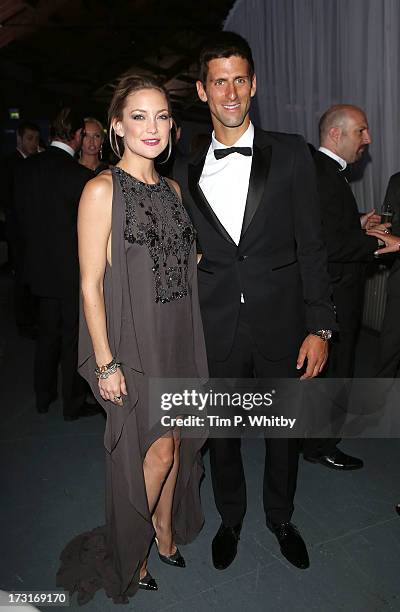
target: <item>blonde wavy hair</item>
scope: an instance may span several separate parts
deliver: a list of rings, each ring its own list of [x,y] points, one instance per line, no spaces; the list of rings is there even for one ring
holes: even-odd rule
[[[171,106],[168,92],[161,82],[156,76],[150,75],[142,75],[134,73],[128,73],[121,77],[116,86],[114,92],[108,111],[109,139],[111,149],[118,158],[122,157],[124,150],[123,138],[117,135],[112,124],[117,120],[122,120],[122,116],[125,106],[127,97],[134,92],[145,89],[156,89],[165,95],[167,102],[169,112],[171,115]]]

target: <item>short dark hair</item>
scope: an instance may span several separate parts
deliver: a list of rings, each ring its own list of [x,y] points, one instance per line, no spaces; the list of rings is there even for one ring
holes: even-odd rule
[[[200,53],[199,62],[199,80],[205,85],[208,72],[208,64],[212,59],[225,58],[233,56],[238,56],[247,60],[249,67],[249,76],[251,80],[255,72],[254,62],[251,49],[248,43],[243,37],[236,33],[228,31],[222,31],[207,39]]]
[[[30,121],[23,121],[18,125],[17,129],[17,133],[20,138],[24,138],[23,137],[26,131],[30,130],[35,132],[40,133],[40,130],[38,126],[34,123]]]
[[[52,124],[52,136],[55,138],[59,138],[66,141],[72,140],[76,132],[80,129],[84,129],[84,118],[86,113],[80,111],[69,107],[64,107],[58,114]]]

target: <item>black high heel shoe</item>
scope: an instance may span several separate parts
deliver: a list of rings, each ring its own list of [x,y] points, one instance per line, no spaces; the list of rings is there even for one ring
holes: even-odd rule
[[[148,571],[147,571],[144,577],[140,579],[138,584],[140,589],[154,591],[158,590],[158,586],[155,580],[150,574]]]
[[[161,554],[158,550],[158,553],[160,560],[165,563],[172,566],[183,568],[187,566],[183,557],[180,553],[177,547],[175,553],[171,555],[165,555]],[[155,542],[158,549],[159,549],[159,545],[158,540],[155,536]]]

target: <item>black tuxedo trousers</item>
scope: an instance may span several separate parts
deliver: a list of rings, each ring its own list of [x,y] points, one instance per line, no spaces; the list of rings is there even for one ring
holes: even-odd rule
[[[243,467],[240,438],[209,438],[210,461],[213,489],[217,508],[225,525],[233,527],[242,522],[247,506],[245,477]],[[297,479],[299,443],[297,439],[288,439],[274,438],[266,440],[263,488],[263,504],[267,519],[276,523],[289,521],[292,515]],[[260,352],[252,338],[248,312],[245,305],[241,305],[238,324],[231,352],[225,361],[209,361],[210,376],[214,378],[268,378],[295,377],[299,375],[296,369],[296,354],[279,361],[268,361]]]
[[[400,312],[400,257],[398,256],[398,260],[393,264],[388,281],[387,288],[387,298],[383,323],[379,340],[378,359],[375,376],[379,377],[388,378],[395,378],[400,376],[400,326],[399,322]]]
[[[36,345],[34,365],[34,386],[38,408],[48,406],[57,394],[57,376],[58,364],[60,364],[62,377],[62,388],[63,412],[64,416],[73,416],[77,414],[82,403],[87,389],[86,381],[77,373],[78,356],[77,352],[78,342],[78,326],[79,312],[78,295],[74,294],[68,297],[59,298],[39,297],[38,329],[39,331]]]

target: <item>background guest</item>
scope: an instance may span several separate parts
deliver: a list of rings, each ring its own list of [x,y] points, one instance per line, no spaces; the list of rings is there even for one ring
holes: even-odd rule
[[[77,211],[79,199],[84,185],[94,174],[74,161],[74,155],[81,145],[81,134],[84,124],[82,116],[68,108],[64,108],[55,119],[53,126],[54,137],[50,147],[39,155],[31,157],[17,168],[15,190],[17,211],[26,245],[26,255],[24,263],[24,274],[33,294],[38,296],[38,331],[34,364],[34,387],[36,399],[36,408],[39,413],[47,412],[57,393],[57,373],[59,361],[61,365],[64,420],[71,420],[98,411],[82,405],[85,393],[85,383],[77,373],[78,312],[79,278],[77,243]]]
[[[322,116],[319,123],[320,139],[320,149],[314,153],[320,206],[321,207],[323,228],[328,254],[328,265],[333,291],[333,300],[336,306],[339,331],[332,340],[330,354],[325,375],[332,378],[352,378],[354,372],[355,350],[361,322],[364,284],[364,263],[374,259],[374,253],[379,245],[377,239],[366,234],[363,228],[380,219],[372,212],[360,218],[356,201],[344,173],[348,164],[352,164],[360,159],[365,149],[371,142],[367,118],[363,110],[351,105],[336,105],[329,108]],[[336,445],[341,440],[336,438],[324,439],[313,438],[306,441],[304,448],[304,458],[309,461],[319,463],[327,467],[342,470],[360,469],[364,464],[360,459],[343,453]]]
[[[84,130],[81,149],[79,153],[79,163],[89,169],[96,175],[108,168],[108,165],[102,161],[102,147],[104,140],[104,129],[100,121],[91,117],[86,117],[84,125]]]
[[[38,153],[40,136],[39,127],[31,121],[24,121],[18,126],[16,135],[17,139],[16,149],[3,160],[1,178],[3,197],[3,206],[5,214],[5,236],[8,247],[8,267],[14,270],[14,309],[17,326],[21,335],[25,337],[33,337],[35,332],[35,301],[23,279],[22,268],[24,258],[25,244],[19,227],[15,204],[14,179],[17,166],[23,163],[26,158]]]

